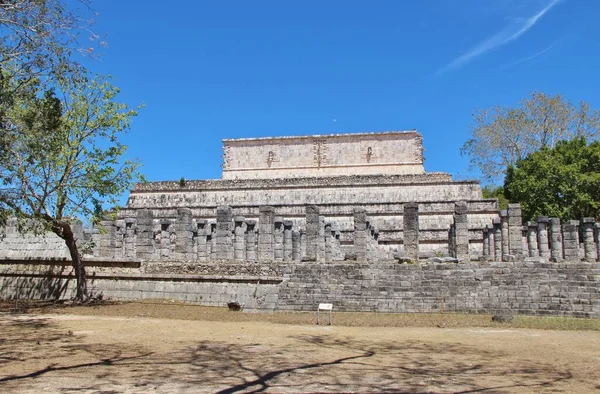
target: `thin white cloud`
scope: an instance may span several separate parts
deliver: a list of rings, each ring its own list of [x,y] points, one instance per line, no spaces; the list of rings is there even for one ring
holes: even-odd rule
[[[503,65],[492,69],[491,71],[503,71],[522,64],[530,63],[534,61],[542,56],[551,50],[566,38],[566,36],[557,40],[547,47],[537,52],[533,53],[533,54]]]
[[[455,59],[434,74],[438,75],[446,72],[463,66],[471,61],[475,58],[484,54],[496,48],[507,44],[518,39],[535,25],[545,14],[563,0],[551,0],[546,6],[535,14],[527,18],[521,18],[517,19],[494,35],[477,45],[465,53]]]

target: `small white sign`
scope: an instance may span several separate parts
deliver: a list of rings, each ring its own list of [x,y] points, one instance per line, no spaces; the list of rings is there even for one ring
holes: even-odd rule
[[[320,303],[318,306],[318,310],[327,311],[332,311],[333,307],[333,304],[329,303]]]

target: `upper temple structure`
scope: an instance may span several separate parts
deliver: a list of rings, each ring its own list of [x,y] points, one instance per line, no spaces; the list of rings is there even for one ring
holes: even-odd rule
[[[449,251],[448,230],[454,222],[455,202],[464,201],[468,212],[468,236],[472,251],[482,253],[482,231],[497,213],[497,200],[483,198],[478,181],[454,181],[447,173],[426,173],[424,167],[422,137],[417,131],[390,131],[390,132],[236,139],[223,140],[223,171],[221,180],[203,180],[138,183],[132,190],[126,207],[119,211],[116,232],[126,233],[142,210],[152,218],[152,258],[173,258],[176,251],[170,244],[175,235],[182,209],[190,210],[186,217],[192,229],[193,250],[185,253],[193,259],[210,259],[211,254],[216,258],[219,207],[230,208],[231,240],[227,241],[234,251],[235,226],[243,226],[244,233],[255,232],[252,238],[258,249],[265,220],[275,220],[275,234],[280,223],[282,235],[286,228],[298,232],[298,240],[305,240],[308,230],[306,206],[318,207],[319,233],[332,231],[332,239],[339,250],[327,258],[346,259],[356,255],[356,223],[356,212],[365,211],[368,250],[367,258],[390,258],[408,253],[405,246],[412,233],[407,223],[406,207],[411,203],[417,210],[414,228],[418,235],[418,253],[421,257]],[[274,210],[272,219],[261,218],[261,206]],[[244,259],[253,258],[256,253],[245,251]],[[306,258],[306,245],[296,257]],[[198,242],[209,245],[199,251]],[[95,243],[105,246],[108,241]]]
[[[346,175],[403,175],[424,173],[422,139],[420,134],[415,131],[393,132],[285,137],[246,139],[223,139],[224,162],[222,179],[262,179],[339,176]]]

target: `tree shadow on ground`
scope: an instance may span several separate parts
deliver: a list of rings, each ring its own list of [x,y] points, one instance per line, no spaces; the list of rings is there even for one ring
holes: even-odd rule
[[[84,343],[85,334],[67,332],[47,319],[0,319],[2,338],[0,342],[0,390],[35,390],[44,379],[59,378],[55,391],[63,391],[136,392],[155,390],[178,392],[208,391],[221,393],[283,391],[306,392],[334,392],[347,391],[370,392],[510,392],[522,390],[546,391],[561,390],[573,376],[567,367],[557,368],[543,362],[508,362],[510,355],[458,343],[433,343],[399,340],[395,342],[365,341],[352,338],[338,338],[331,335],[306,335],[289,337],[285,345],[279,346],[257,343],[244,344],[206,341],[165,353],[155,353],[142,347],[120,344]],[[24,362],[31,368],[17,373],[4,373],[9,363]]]

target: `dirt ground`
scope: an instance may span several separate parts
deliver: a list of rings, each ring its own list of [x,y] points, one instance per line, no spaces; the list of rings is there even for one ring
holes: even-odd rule
[[[316,392],[553,393],[557,392],[580,393],[600,391],[600,331],[564,331],[527,329],[488,323],[490,317],[478,317],[462,327],[453,318],[425,317],[403,321],[403,317],[382,315],[379,327],[351,327],[361,318],[356,315],[334,314],[334,325],[315,325],[315,314],[255,314],[227,311],[222,308],[141,303],[81,308],[38,309],[28,313],[0,313],[0,392],[122,393],[273,392]],[[373,315],[363,314],[362,320],[378,325]],[[342,327],[345,318],[350,322]]]

